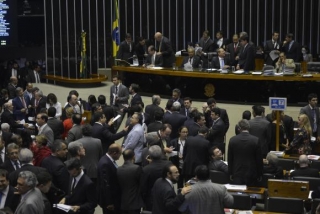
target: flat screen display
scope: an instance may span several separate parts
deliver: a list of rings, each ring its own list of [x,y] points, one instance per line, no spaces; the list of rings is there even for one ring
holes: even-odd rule
[[[0,0],[0,47],[7,46],[11,46],[15,45],[17,36],[16,33],[16,11],[16,0]]]

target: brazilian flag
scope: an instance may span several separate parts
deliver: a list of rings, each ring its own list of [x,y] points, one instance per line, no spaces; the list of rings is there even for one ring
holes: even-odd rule
[[[113,57],[116,57],[118,49],[119,49],[120,40],[119,31],[119,20],[118,5],[117,0],[114,0],[113,9],[113,22],[112,26],[113,30],[112,32],[113,48]]]

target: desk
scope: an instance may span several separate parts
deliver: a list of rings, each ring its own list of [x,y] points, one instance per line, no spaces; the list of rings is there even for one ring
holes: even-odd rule
[[[210,97],[215,97],[216,99],[237,102],[249,101],[256,102],[268,102],[268,97],[276,95],[279,96],[287,97],[289,102],[305,101],[307,94],[312,92],[320,94],[320,74],[314,74],[313,77],[306,78],[299,75],[289,76],[269,76],[246,74],[235,74],[229,73],[227,74],[213,73],[200,70],[187,71],[183,70],[172,70],[172,68],[167,68],[157,69],[138,67],[133,67],[113,66],[112,69],[113,74],[118,73],[121,75],[124,71],[126,73],[125,84],[129,85],[134,82],[139,84],[143,92],[158,93],[164,95],[170,95],[173,88],[180,88],[183,95],[199,99],[206,99]]]
[[[240,190],[242,191],[236,190],[228,190],[228,192],[237,193],[242,193],[250,195],[251,198],[264,199],[265,190],[266,190],[265,188],[257,187],[247,187],[247,189],[245,190]]]

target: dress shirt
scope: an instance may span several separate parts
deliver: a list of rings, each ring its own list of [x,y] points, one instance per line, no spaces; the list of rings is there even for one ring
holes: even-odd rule
[[[35,81],[36,79],[35,83],[41,83],[40,77],[38,72],[36,71],[34,71]]]
[[[5,147],[0,151],[0,155],[2,162],[3,164],[5,160]]]
[[[49,109],[50,107],[54,107],[56,109],[56,113],[55,118],[59,119],[62,114],[62,109],[61,104],[62,103],[58,102],[52,105],[48,104],[47,102],[46,104],[46,108]]]
[[[29,97],[31,101],[32,98],[32,93],[31,93],[27,91],[26,92]]]
[[[217,45],[218,45],[220,49],[223,43],[223,38],[222,38],[217,41]]]
[[[6,190],[5,188],[2,192],[1,202],[0,205],[0,209],[4,208],[6,200],[9,190],[9,184],[6,188]]]
[[[38,128],[38,135],[40,135],[41,134],[44,127],[48,125],[47,124],[46,122],[45,124]]]
[[[224,59],[224,58],[219,57],[220,67],[222,70],[225,64]]]
[[[15,162],[10,160],[10,161],[14,168],[16,170],[20,168],[21,168],[21,166],[19,160],[18,160]]]
[[[74,177],[73,178],[72,182],[71,187],[75,188],[77,184],[81,178],[84,174],[83,170],[81,170],[81,172],[78,176]],[[74,178],[75,180],[75,185],[74,182]]]
[[[11,76],[17,77],[17,70],[13,68],[12,67],[12,71]]]

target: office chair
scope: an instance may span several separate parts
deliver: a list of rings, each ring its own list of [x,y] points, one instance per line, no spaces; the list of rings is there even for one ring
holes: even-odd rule
[[[214,170],[210,170],[210,178],[213,183],[224,184],[226,184],[230,183],[229,175],[223,172]]]
[[[300,214],[304,213],[304,202],[302,199],[292,198],[272,197],[271,197],[267,199],[267,211],[272,212],[288,213],[295,214]]]

